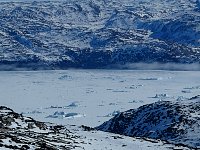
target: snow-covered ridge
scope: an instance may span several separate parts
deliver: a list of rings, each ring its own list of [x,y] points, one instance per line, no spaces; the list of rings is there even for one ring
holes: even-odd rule
[[[142,106],[137,109],[128,110],[117,115],[110,120],[101,125],[96,128],[103,131],[104,131],[126,135],[134,137],[145,137],[154,139],[158,139],[165,140],[171,143],[183,145],[193,148],[200,148],[200,106],[200,95],[187,100],[171,102],[173,101],[160,101],[155,103]]]
[[[49,1],[42,2],[38,1],[14,2],[0,2],[0,65],[15,65],[12,67],[27,67],[32,69],[47,68],[55,69],[58,68],[79,67],[84,68],[100,68],[112,64],[122,64],[136,62],[162,62],[188,63],[199,62],[200,50],[200,29],[199,24],[200,20],[199,11],[199,1],[187,0],[174,0],[170,1],[166,0],[152,0],[154,1],[144,0],[137,1],[131,0],[112,0],[108,1],[100,0],[101,1],[80,0],[56,1]]]
[[[70,149],[79,150],[86,150],[84,149],[90,150],[94,149],[99,150],[105,149],[122,150],[132,150],[132,148],[139,149],[156,150],[160,150],[160,149],[164,150],[169,148],[176,148],[176,146],[169,144],[167,144],[157,140],[143,139],[139,139],[127,137],[124,136],[96,131],[92,128],[83,125],[80,127],[65,125],[66,126],[48,123],[40,122],[28,117],[26,117],[13,111],[13,110],[4,106],[0,106],[0,149],[3,150],[13,149],[34,150],[44,149],[53,150],[72,150]],[[178,147],[187,150],[189,150],[185,147]]]

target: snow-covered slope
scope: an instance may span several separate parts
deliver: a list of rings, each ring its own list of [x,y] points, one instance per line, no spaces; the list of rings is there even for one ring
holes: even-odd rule
[[[0,143],[0,147],[4,148],[15,149],[67,149],[71,149],[77,147],[75,143],[75,141],[80,137],[75,135],[74,135],[68,130],[63,126],[55,125],[48,125],[44,123],[31,119],[33,118],[24,117],[21,115],[6,107],[2,106],[0,108],[0,118],[1,132]]]
[[[188,100],[178,101],[173,102],[169,101],[162,101],[142,106],[137,109],[128,110],[128,111],[120,113],[110,120],[96,128],[103,131],[104,131],[126,135],[134,137],[146,137],[156,139],[166,140],[167,141],[175,144],[186,145],[193,148],[200,148],[200,136],[199,138],[200,132],[200,96],[196,96]]]
[[[79,67],[86,68],[100,68],[112,64],[122,64],[136,62],[168,62],[191,63],[200,61],[200,28],[199,1],[193,0],[141,0],[137,1],[133,0],[111,0],[107,1],[101,0],[72,0],[62,1],[49,1],[5,2],[0,2],[0,66],[13,64],[16,67],[29,67],[30,69],[49,68],[53,69],[58,68]]]
[[[69,150],[73,149],[78,150],[86,150],[84,149],[91,150],[95,149],[98,150],[104,149],[123,150],[130,150],[134,148],[136,149],[155,150],[160,150],[160,149],[164,150],[169,148],[177,148],[175,146],[158,141],[154,140],[154,141],[146,139],[146,141],[143,139],[136,139],[118,135],[105,133],[97,131],[91,128],[84,126],[78,127],[66,125],[66,126],[47,123],[37,121],[29,117],[25,117],[15,112],[11,109],[4,106],[0,106],[0,149],[3,150],[12,149],[33,150],[37,150],[41,149],[46,150],[46,149],[51,150]],[[184,146],[180,148],[187,150]]]

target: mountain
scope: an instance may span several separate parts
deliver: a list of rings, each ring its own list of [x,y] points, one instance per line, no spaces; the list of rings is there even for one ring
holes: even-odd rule
[[[200,63],[200,0],[141,0],[137,1],[133,0],[96,0],[92,1],[88,0],[71,0],[63,1],[59,1],[42,1],[0,2],[0,63],[1,69],[13,69],[11,67],[37,69],[64,69],[73,67],[76,68],[104,68],[113,65],[141,62],[146,63],[152,63],[156,62],[163,63]]]
[[[128,136],[135,137],[144,137],[154,139],[159,139],[164,140],[171,143],[179,145],[184,145],[193,148],[200,149],[200,136],[199,138],[200,130],[200,96],[196,96],[188,100],[179,101],[175,102],[169,101],[160,101],[155,103],[142,106],[137,109],[132,109],[121,113],[117,115],[108,121],[97,127],[98,130],[115,133]]]

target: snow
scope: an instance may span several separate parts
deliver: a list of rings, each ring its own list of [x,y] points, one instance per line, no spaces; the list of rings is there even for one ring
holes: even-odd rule
[[[112,149],[116,150],[131,149],[135,148],[140,149],[146,149],[151,150],[160,149],[164,150],[170,148],[174,149],[179,148],[186,150],[188,148],[168,144],[159,140],[146,139],[138,138],[133,138],[115,134],[102,132],[101,131],[97,131],[92,128],[84,126],[67,125],[65,126],[48,123],[37,122],[37,121],[30,118],[25,117],[13,111],[6,107],[1,106],[1,112],[0,110],[1,120],[6,120],[12,117],[11,124],[18,124],[13,129],[12,125],[7,124],[3,124],[2,131],[2,135],[0,143],[0,149],[7,149],[5,148],[14,149],[29,149],[33,150],[37,148],[41,149],[46,143],[49,150],[49,146],[53,147],[57,149],[63,149],[64,147],[67,149],[71,149],[81,150],[85,149],[90,150]],[[62,111],[61,113],[55,113],[63,115],[65,114]],[[19,119],[14,119],[16,117]],[[41,145],[41,140],[43,144]]]
[[[105,150],[109,149],[118,150],[131,150],[135,149],[140,150],[163,150],[167,149],[166,150],[173,147],[174,146],[167,144],[166,146],[165,144],[158,141],[154,143],[155,142],[148,142],[142,139],[131,138],[129,137],[113,134],[110,133],[110,134],[98,131],[99,132],[87,133],[83,131],[83,133],[81,133],[87,137],[91,137],[86,139],[86,142],[88,139],[88,143],[92,143],[90,144],[83,144],[82,146],[87,150]],[[180,147],[181,149],[186,150],[188,149],[186,148]]]
[[[161,101],[147,105],[142,106],[137,109],[131,109],[121,113],[117,115],[108,121],[96,128],[102,131],[116,133],[122,135],[126,135],[136,137],[147,137],[149,138],[165,140],[171,143],[180,144],[184,144],[190,147],[199,149],[199,136],[200,132],[199,123],[199,115],[200,113],[199,108],[200,100],[200,96],[196,96],[190,99],[182,101]]]
[[[199,54],[200,39],[199,12],[200,0],[164,0],[160,1],[156,0],[113,0],[109,1],[101,0],[67,0],[52,0],[51,2],[35,0],[39,2],[33,2],[33,0],[0,0],[0,15],[1,19],[0,38],[0,59],[2,63],[7,62],[19,62],[19,64],[9,65],[0,65],[0,70],[13,70],[19,65],[21,70],[26,68],[31,69],[41,69],[45,68],[49,69],[62,68],[73,66],[88,68],[110,67],[109,64],[119,64],[115,68],[144,68],[153,69],[190,70],[199,70]],[[144,70],[142,71],[134,70],[59,70],[50,71],[13,71],[9,72],[3,71],[0,72],[0,104],[7,106],[26,116],[30,116],[37,120],[59,124],[67,125],[79,135],[86,139],[79,139],[84,149],[113,149],[117,150],[130,149],[150,149],[154,150],[159,149],[175,149],[174,146],[158,141],[155,142],[96,131],[86,132],[76,128],[70,127],[74,125],[79,126],[83,125],[95,127],[124,111],[137,108],[143,105],[159,101],[177,101],[181,103],[188,103],[189,98],[200,94],[200,71],[174,71]],[[16,119],[8,126],[13,129],[28,127],[20,119]],[[191,139],[199,136],[199,132],[195,134],[189,132],[187,136]],[[192,118],[199,117],[199,113],[190,112]],[[47,132],[46,130],[42,131],[36,127],[30,131],[37,132]],[[18,143],[9,143],[9,139],[4,139],[3,142],[9,144],[14,145]],[[193,64],[180,64],[176,66],[173,61],[181,63],[195,63]],[[132,64],[132,62],[141,62],[143,63]],[[166,64],[159,64],[159,62],[166,62]],[[166,124],[170,122],[162,122],[162,124]],[[181,124],[180,129],[185,128]],[[199,131],[197,127],[193,131]],[[0,113],[7,113],[7,110]],[[187,145],[190,142],[184,141]],[[158,126],[162,129],[164,126]],[[39,63],[33,64],[38,61]]]
[[[14,109],[15,111],[20,112],[27,116],[30,116],[36,119],[43,121],[65,124],[87,125],[93,127],[97,126],[108,120],[110,118],[117,112],[121,112],[130,109],[139,108],[137,107],[164,99],[171,100],[183,100],[198,95],[200,91],[200,72],[196,71],[150,71],[118,70],[68,70],[64,71],[60,70],[61,71],[44,71],[28,72],[24,71],[18,72],[0,72],[0,92],[1,90],[0,99],[1,105],[4,105]],[[74,118],[70,115],[70,118],[53,115],[56,112],[64,112],[66,114],[76,114]],[[183,92],[184,90],[188,90],[189,87],[190,92]],[[156,79],[162,79],[163,80],[153,80]],[[142,79],[149,79],[147,80],[140,80]]]
[[[165,99],[173,101],[177,100],[184,102],[190,98],[199,94],[200,90],[200,72],[196,71],[156,71],[144,70],[142,71],[134,70],[60,70],[58,71],[3,71],[0,72],[0,92],[1,90],[0,99],[1,105],[5,105],[26,116],[30,116],[37,120],[42,121],[55,123],[59,124],[68,125],[69,130],[74,130],[77,134],[85,138],[82,142],[81,146],[88,150],[93,149],[113,149],[118,150],[127,149],[147,149],[151,150],[162,149],[167,149],[175,146],[156,141],[158,142],[149,142],[145,140],[132,138],[113,134],[96,131],[86,132],[76,128],[73,128],[74,125],[78,126],[85,125],[92,127],[96,127],[121,112],[131,109],[137,108],[140,106]],[[26,125],[16,120],[17,123],[22,127],[26,127]],[[45,132],[35,127],[34,132]],[[190,90],[190,93],[183,93],[182,90]],[[11,127],[15,128],[17,124],[12,124]],[[199,116],[199,114],[190,114],[193,116]],[[155,79],[163,79],[161,80],[153,80]],[[140,80],[142,79],[149,79],[147,80]]]
[[[101,0],[67,0],[69,1],[61,0],[51,1],[29,2],[33,0],[13,0],[18,2],[10,2],[5,3],[1,0],[0,3],[0,16],[1,20],[0,33],[0,45],[1,49],[0,53],[1,63],[8,67],[1,66],[0,70],[11,70],[21,69],[53,69],[57,68],[64,69],[71,67],[92,68],[105,68],[112,64],[129,64],[137,62],[150,63],[170,63],[163,66],[165,68],[176,69],[168,64],[176,62],[181,63],[195,63],[192,68],[190,64],[187,68],[184,64],[182,68],[199,70],[199,28],[199,13],[197,9],[197,2],[193,2],[186,0],[150,0],[141,0],[137,1],[133,0],[113,0],[109,1]],[[12,63],[15,67],[7,66],[7,62]],[[134,66],[141,68],[141,64]]]

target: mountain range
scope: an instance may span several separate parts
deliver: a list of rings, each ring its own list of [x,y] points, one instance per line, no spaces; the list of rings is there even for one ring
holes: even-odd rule
[[[175,63],[188,64],[200,62],[200,0],[138,0],[140,1],[130,0],[77,0],[59,1],[22,1],[16,2],[8,1],[0,2],[0,63],[1,69],[23,68],[36,69],[56,69],[79,68],[106,68],[113,65],[122,65],[132,63]]]

